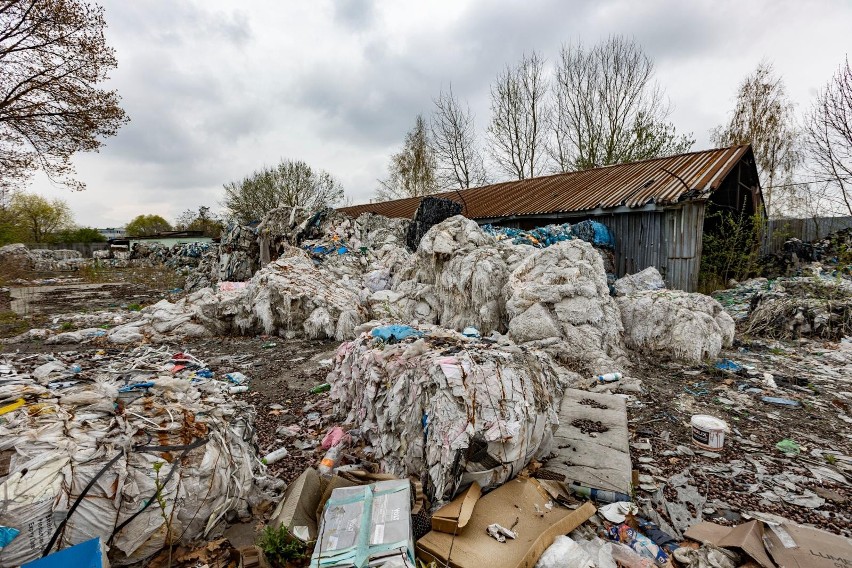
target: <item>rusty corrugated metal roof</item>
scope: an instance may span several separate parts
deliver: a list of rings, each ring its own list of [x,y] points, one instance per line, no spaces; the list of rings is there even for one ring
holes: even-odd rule
[[[451,199],[465,205],[464,215],[473,219],[482,219],[566,212],[578,212],[624,206],[634,208],[653,203],[663,205],[675,203],[687,197],[702,198],[716,190],[728,174],[750,149],[749,144],[703,151],[517,181],[504,182],[465,190],[438,193],[434,196]],[[392,217],[412,218],[422,198],[416,197],[340,208],[341,212],[354,217],[366,212]]]

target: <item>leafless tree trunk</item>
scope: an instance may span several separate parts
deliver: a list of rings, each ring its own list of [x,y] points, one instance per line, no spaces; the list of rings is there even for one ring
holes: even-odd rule
[[[442,91],[434,102],[435,108],[431,123],[432,142],[437,163],[437,179],[440,186],[446,189],[463,189],[488,184],[483,158],[477,144],[473,113],[467,105],[463,108],[454,95],[451,86],[446,92]]]
[[[762,180],[764,202],[771,217],[779,212],[773,207],[773,194],[783,190],[784,182],[801,161],[801,154],[798,149],[799,132],[797,128],[792,104],[788,98],[782,78],[775,76],[771,63],[764,61],[740,84],[735,108],[728,124],[713,131],[712,138],[715,143],[724,146],[751,143]]]
[[[548,83],[544,75],[544,60],[534,51],[530,56],[524,55],[520,63],[514,67],[508,66],[497,78],[491,89],[491,122],[488,128],[490,151],[497,166],[506,173],[520,180],[541,175],[546,159],[546,134],[549,127],[551,110],[547,99]]]
[[[808,154],[815,174],[827,178],[832,189],[836,190],[848,213],[852,216],[852,70],[847,59],[824,89],[817,95],[817,99],[807,118],[806,126]]]
[[[653,81],[654,63],[636,43],[619,36],[614,36],[588,50],[581,45],[562,47],[554,85],[555,108],[553,125],[554,139],[550,152],[558,171],[570,171],[645,159],[688,151],[694,142],[689,136],[677,135],[674,126],[666,122],[671,110],[659,86]]]

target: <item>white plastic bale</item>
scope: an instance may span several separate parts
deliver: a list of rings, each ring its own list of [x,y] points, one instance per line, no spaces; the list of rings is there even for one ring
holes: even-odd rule
[[[382,470],[400,476],[416,475],[422,479],[429,495],[439,501],[451,497],[459,486],[476,480],[485,487],[493,487],[518,474],[530,460],[550,452],[553,432],[559,422],[552,403],[561,395],[563,386],[553,368],[551,358],[542,352],[468,339],[455,332],[429,326],[420,326],[426,337],[386,346],[365,332],[355,340],[340,345],[329,377],[332,399],[337,400],[337,410],[347,416],[345,422],[357,426],[381,463]],[[455,346],[453,355],[445,354],[449,345]]]
[[[637,273],[625,276],[615,281],[614,285],[615,295],[620,296],[643,290],[657,290],[666,288],[665,283],[661,275],[655,267],[649,267]]]
[[[196,385],[177,378],[153,379],[155,386],[138,398],[122,398],[117,388],[121,381],[111,373],[101,373],[62,391],[50,390],[21,374],[15,384],[0,385],[0,401],[12,396],[25,398],[27,406],[6,414],[0,428],[0,450],[11,450],[9,475],[0,478],[0,525],[17,528],[23,533],[0,551],[0,568],[20,565],[41,555],[65,511],[101,469],[114,457],[122,455],[94,484],[69,519],[55,546],[63,548],[99,536],[107,541],[115,526],[140,510],[156,491],[154,463],[163,462],[160,475],[163,482],[173,466],[176,472],[161,492],[172,520],[172,540],[185,544],[206,536],[229,511],[248,520],[249,505],[261,497],[253,479],[264,474],[249,438],[244,439],[245,424],[250,424],[254,413],[247,404],[233,400],[215,380]],[[156,501],[115,537],[110,555],[114,566],[143,560],[161,548],[167,533]],[[178,446],[206,437],[207,442],[183,455],[181,449],[170,452],[138,448],[142,445]]]
[[[585,366],[588,372],[595,373],[622,370],[627,364],[626,354],[621,336],[622,326],[617,306],[609,294],[602,258],[592,246],[581,240],[568,240],[536,251],[521,262],[510,275],[503,291],[509,320],[508,331],[510,337],[520,343],[528,342],[548,349],[561,359],[575,361]]]
[[[674,290],[638,291],[618,298],[626,342],[630,348],[654,353],[689,362],[698,362],[707,358],[715,358],[723,347],[732,345],[736,324],[716,300],[705,295]]]

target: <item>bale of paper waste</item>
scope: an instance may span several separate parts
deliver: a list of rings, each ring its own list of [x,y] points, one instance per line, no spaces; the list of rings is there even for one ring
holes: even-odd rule
[[[418,476],[423,483],[427,496],[434,501],[450,499],[461,486],[476,480],[484,489],[494,487],[517,475],[533,458],[540,458],[549,453],[558,418],[553,404],[561,395],[563,387],[549,357],[540,351],[519,348],[507,340],[502,343],[467,337],[455,332],[431,326],[418,326],[415,333],[396,343],[386,343],[377,335],[367,332],[339,347],[328,380],[337,411],[347,416],[345,422],[357,427],[384,471],[400,477]]]
[[[735,323],[718,302],[711,297],[696,293],[689,293],[677,290],[646,290],[618,297],[617,302],[620,309],[626,344],[633,349],[654,353],[689,362],[699,362],[707,358],[715,358],[723,348],[732,345],[735,331]]]
[[[45,553],[99,537],[108,544],[113,566],[140,562],[162,548],[166,542],[186,544],[209,535],[227,517],[250,518],[250,508],[266,499],[259,488],[266,476],[254,450],[253,407],[228,395],[226,382],[210,379],[174,377],[165,367],[171,356],[167,351],[140,347],[123,358],[115,358],[99,370],[73,374],[54,364],[43,365],[33,374],[5,374],[0,382],[0,408],[19,400],[16,408],[3,414],[0,424],[0,455],[8,466],[0,470],[0,526],[16,528],[21,533],[0,550],[0,567],[9,568],[39,557]]]
[[[562,359],[569,359],[585,367],[587,372],[594,374],[622,370],[627,363],[621,336],[622,328],[621,319],[615,301],[610,297],[602,257],[591,245],[579,239],[563,241],[536,251],[520,263],[510,275],[504,289],[508,319],[508,334],[517,343],[534,345],[548,349]]]

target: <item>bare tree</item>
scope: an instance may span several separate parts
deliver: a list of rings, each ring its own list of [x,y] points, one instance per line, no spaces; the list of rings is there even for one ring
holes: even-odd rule
[[[432,143],[437,163],[437,177],[439,186],[448,189],[463,189],[488,184],[483,158],[478,148],[473,114],[468,106],[462,107],[450,88],[446,92],[442,91],[434,102],[435,108],[431,122]]]
[[[835,193],[842,202],[848,214],[852,215],[852,72],[847,58],[822,91],[818,94],[815,102],[806,119],[807,147],[815,175],[826,178],[827,185],[826,191]]]
[[[377,196],[380,201],[409,197],[417,197],[435,193],[439,190],[436,178],[436,159],[429,135],[429,131],[425,120],[422,115],[417,115],[413,129],[407,133],[403,148],[397,153],[392,155],[389,167],[389,177],[384,180],[379,180],[380,187],[377,191]]]
[[[224,185],[225,193],[224,205],[232,218],[241,223],[248,223],[262,218],[268,211],[283,206],[298,207],[313,210],[338,203],[343,197],[342,185],[330,174],[322,170],[315,170],[303,161],[282,160],[276,167],[265,167],[236,182],[230,182]]]
[[[107,46],[104,35],[105,21],[102,8],[80,0],[0,0],[0,186],[17,187],[24,183],[35,170],[42,170],[53,182],[82,190],[83,183],[72,179],[74,174],[71,157],[75,152],[95,151],[103,145],[102,138],[114,135],[127,118],[118,104],[119,98],[116,92],[97,88],[116,66],[113,49]]]
[[[654,63],[634,41],[618,36],[614,36],[590,49],[581,46],[562,46],[554,85],[555,115],[553,124],[554,138],[551,148],[551,156],[558,171],[570,171],[639,160],[686,152],[695,141],[690,136],[678,135],[673,125],[667,122],[671,109],[660,88],[654,81]]]
[[[551,110],[548,100],[548,82],[544,73],[544,60],[534,51],[529,57],[526,53],[516,67],[508,66],[498,76],[491,88],[491,121],[488,128],[490,152],[497,166],[507,174],[520,180],[542,174],[547,156],[546,149],[546,137],[550,122]]]
[[[773,202],[774,195],[784,191],[783,187],[790,187],[785,182],[801,161],[801,154],[798,148],[799,134],[796,124],[792,102],[788,98],[783,80],[775,74],[771,63],[763,60],[751,75],[747,76],[740,85],[734,110],[728,125],[716,128],[711,135],[713,141],[722,146],[751,143],[762,182],[764,201],[769,215],[777,215],[780,210]],[[779,198],[779,204],[785,200]]]

